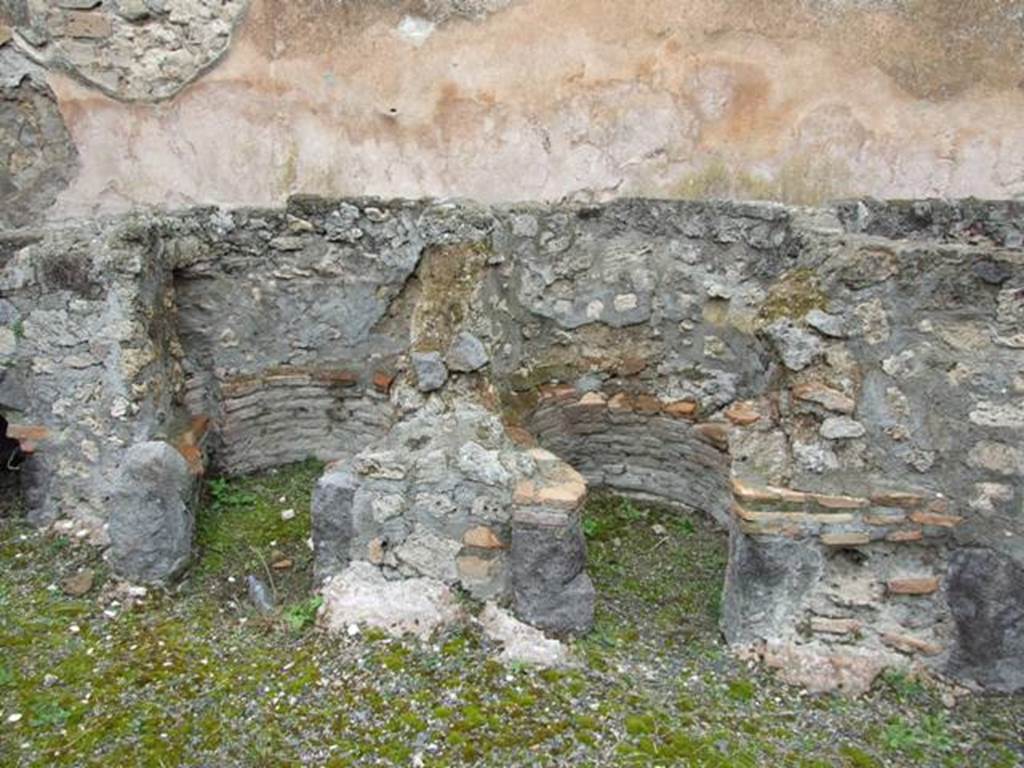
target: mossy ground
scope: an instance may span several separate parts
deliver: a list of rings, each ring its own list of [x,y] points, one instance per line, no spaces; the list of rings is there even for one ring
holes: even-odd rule
[[[455,627],[428,644],[392,641],[368,631],[354,638],[329,638],[302,621],[310,580],[308,499],[319,466],[309,463],[261,476],[215,483],[200,517],[198,542],[203,556],[188,578],[171,593],[152,591],[140,601],[112,581],[91,548],[8,521],[0,525],[0,765],[68,766],[512,765],[873,766],[1014,766],[1024,761],[1024,702],[1019,698],[973,698],[947,710],[931,683],[892,677],[862,700],[807,696],[728,656],[716,630],[725,548],[723,537],[699,517],[610,497],[593,498],[586,521],[592,571],[600,596],[595,630],[574,645],[579,667],[560,672],[501,667],[474,626]],[[293,567],[272,573],[283,615],[262,617],[246,603],[244,578],[283,558]],[[58,582],[83,566],[97,571],[96,585],[84,598],[64,596]],[[285,522],[279,513],[291,508],[297,516]]]

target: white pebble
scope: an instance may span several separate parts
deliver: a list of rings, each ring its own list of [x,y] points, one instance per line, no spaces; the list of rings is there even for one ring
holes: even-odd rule
[[[347,633],[351,638],[359,634],[360,630],[357,624],[350,624],[347,628]]]
[[[77,634],[81,631],[79,626],[77,624],[74,624],[70,625],[69,630],[72,634]]]
[[[288,521],[293,519],[297,515],[294,509],[289,508],[281,511],[281,519],[284,521]]]
[[[7,717],[7,722],[12,724],[18,722],[22,719],[23,715],[20,713],[13,713]]]

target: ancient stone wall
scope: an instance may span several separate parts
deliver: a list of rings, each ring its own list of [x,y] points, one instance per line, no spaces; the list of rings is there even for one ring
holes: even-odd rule
[[[248,471],[313,454],[347,460],[423,410],[475,402],[502,416],[510,433],[538,442],[580,469],[590,482],[706,510],[729,527],[732,542],[722,624],[728,639],[811,686],[859,688],[883,667],[915,661],[1004,690],[1021,687],[1020,575],[1024,561],[1024,488],[1019,444],[1024,422],[1024,209],[1016,203],[853,201],[826,208],[627,200],[607,205],[482,207],[445,203],[295,198],[285,210],[196,210],[174,215],[126,217],[4,236],[1,269],[3,362],[0,401],[12,425],[44,435],[31,459],[50,469],[37,493],[37,516],[71,515],[101,536],[121,458],[129,445],[154,439],[175,442],[197,463],[203,450],[226,471]]]

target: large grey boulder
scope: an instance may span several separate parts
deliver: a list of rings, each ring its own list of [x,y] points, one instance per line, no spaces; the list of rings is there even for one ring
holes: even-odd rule
[[[359,481],[348,467],[329,467],[315,487],[311,502],[312,536],[314,547],[314,576],[317,581],[323,581],[325,577],[343,571],[349,561],[349,549],[353,536],[353,520],[351,513],[354,493]]]
[[[950,561],[947,583],[949,604],[955,622],[956,637],[947,670],[956,677],[968,679],[997,691],[1012,692],[1024,690],[1024,568],[1006,556],[986,548],[967,548],[954,551]]]
[[[197,489],[197,479],[180,453],[167,442],[153,441],[135,444],[126,451],[111,502],[109,524],[110,548],[107,556],[115,573],[128,580],[140,583],[164,583],[180,575],[188,565],[191,559],[194,528],[194,507]]]
[[[582,528],[576,513],[567,512],[561,515],[546,515],[544,520],[530,514],[517,514],[513,524],[511,558],[515,613],[521,619],[538,628],[555,633],[585,632],[593,625],[595,590],[585,570],[586,550]]]
[[[745,646],[767,638],[783,637],[792,629],[801,613],[803,602],[824,575],[825,559],[820,548],[814,542],[782,538],[752,537],[733,529],[730,533],[730,551],[724,586],[721,628],[729,645]]]

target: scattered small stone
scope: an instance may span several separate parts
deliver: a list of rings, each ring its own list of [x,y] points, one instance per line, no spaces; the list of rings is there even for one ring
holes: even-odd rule
[[[416,386],[422,392],[431,392],[440,389],[448,378],[448,371],[440,353],[436,351],[432,352],[414,352],[411,356],[411,360],[416,379]]]
[[[812,309],[804,318],[809,325],[823,335],[834,338],[844,338],[848,335],[843,318],[839,316],[830,314],[818,309]]]
[[[61,589],[67,595],[74,597],[81,597],[90,591],[93,587],[95,575],[92,569],[83,569],[77,573],[65,578],[61,583]]]
[[[761,419],[761,415],[751,403],[747,402],[737,402],[730,406],[725,413],[726,417],[734,424],[741,426],[748,426],[755,423]]]
[[[20,713],[11,713],[7,718],[7,722],[13,724],[18,722],[22,719],[23,715]]]
[[[282,521],[289,521],[295,518],[296,514],[294,509],[289,508],[281,511],[281,517]]]
[[[447,364],[450,369],[457,372],[470,372],[478,370],[489,363],[489,356],[481,340],[469,332],[461,331],[453,340],[447,352]]]
[[[81,630],[81,629],[77,624],[73,624],[69,626],[69,631],[73,634],[79,634]]]
[[[117,0],[117,14],[128,21],[141,21],[147,19],[150,15],[150,10],[143,0]]]
[[[667,535],[667,530],[664,525],[656,523],[652,525],[651,529],[654,534],[660,536]]]
[[[250,602],[261,612],[267,614],[272,613],[275,609],[276,602],[272,593],[268,587],[264,582],[254,575],[247,576],[247,583],[249,598]]]
[[[863,437],[866,433],[864,426],[858,422],[846,416],[828,417],[822,424],[819,431],[822,437],[832,440],[849,439],[853,439]]]
[[[822,343],[819,338],[796,326],[790,320],[780,320],[768,326],[765,330],[775,347],[785,366],[789,369],[795,371],[803,370],[822,355],[823,351]]]
[[[498,659],[507,663],[522,663],[545,667],[563,666],[568,660],[568,651],[561,642],[548,638],[538,629],[518,620],[492,602],[488,602],[478,618],[487,637],[503,644],[503,650]]]

